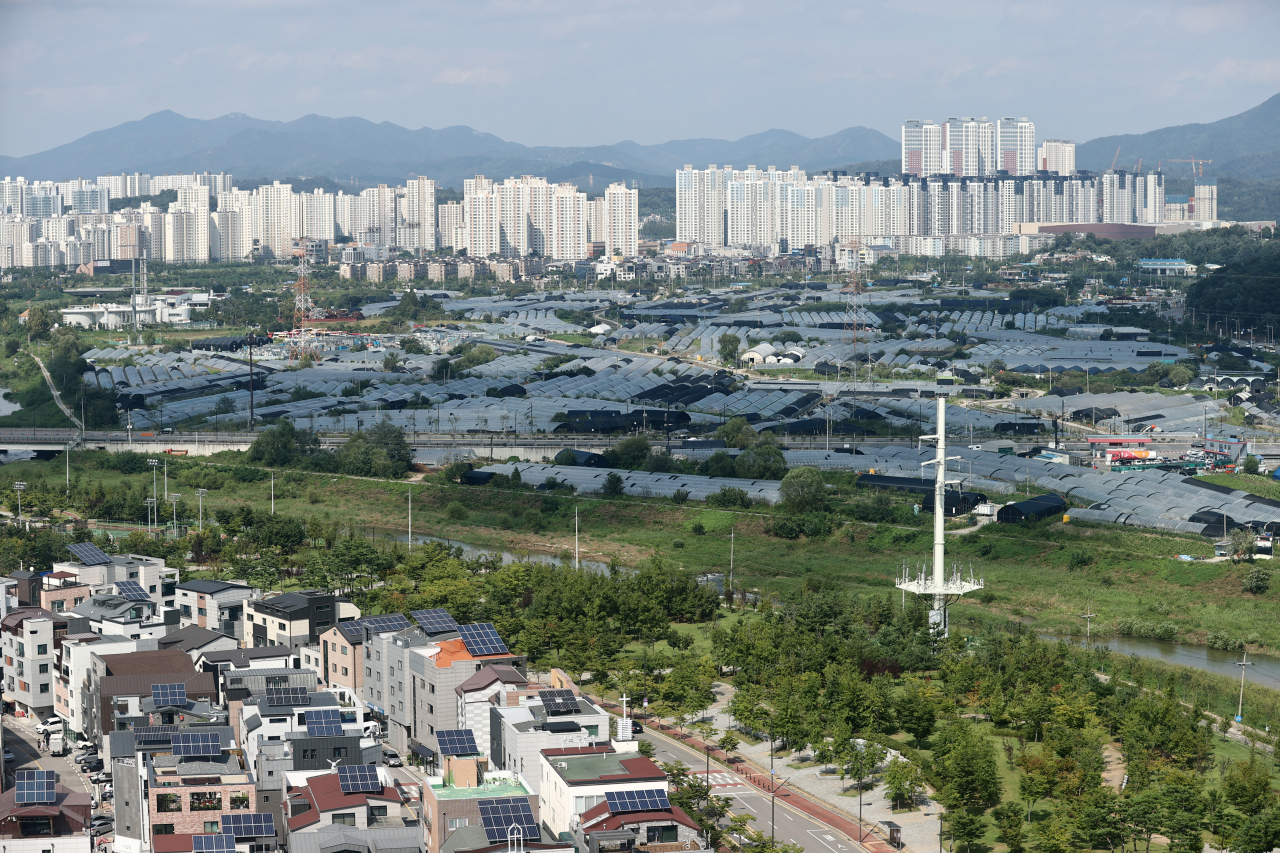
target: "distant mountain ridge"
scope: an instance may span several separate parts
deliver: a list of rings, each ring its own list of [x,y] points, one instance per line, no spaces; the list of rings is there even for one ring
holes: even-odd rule
[[[734,140],[693,138],[645,146],[628,140],[609,145],[576,147],[527,146],[464,126],[411,130],[389,122],[376,123],[356,117],[332,118],[311,114],[287,123],[231,114],[208,120],[193,119],[165,110],[27,157],[0,157],[0,174],[57,180],[136,171],[158,174],[209,170],[244,175],[315,175],[345,181],[398,183],[414,173],[434,177],[441,186],[461,187],[462,179],[481,173],[492,177],[535,174],[599,189],[611,181],[639,179],[646,186],[673,186],[675,171],[688,163],[700,169],[712,165],[798,167],[811,171],[877,161],[885,166],[900,157],[900,143],[877,130],[857,125],[815,140],[787,130],[773,129]],[[1280,94],[1253,108],[1216,122],[1168,127],[1141,134],[1100,137],[1077,147],[1078,168],[1100,171],[1109,167],[1119,146],[1118,165],[1131,168],[1140,158],[1146,171],[1163,161],[1167,174],[1191,167],[1171,160],[1212,159],[1204,174],[1257,179],[1280,176]]]
[[[288,122],[260,120],[239,113],[208,120],[191,119],[167,110],[111,128],[94,132],[62,146],[21,158],[0,156],[0,173],[45,181],[136,171],[157,174],[197,171],[228,171],[234,174],[315,174],[341,181],[353,176],[367,183],[372,180],[400,181],[412,174],[429,175],[445,186],[461,186],[462,179],[481,173],[494,177],[532,173],[593,184],[597,170],[601,180],[639,179],[653,186],[674,185],[674,171],[684,165],[774,165],[819,169],[836,162],[882,159],[898,155],[900,144],[870,127],[852,127],[815,140],[784,130],[770,130],[734,141],[707,139],[677,140],[651,146],[627,141],[605,146],[571,147],[527,146],[464,126],[410,130],[391,123],[310,115]]]

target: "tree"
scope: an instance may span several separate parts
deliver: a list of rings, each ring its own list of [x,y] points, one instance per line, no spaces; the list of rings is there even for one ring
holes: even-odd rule
[[[822,509],[826,500],[826,487],[821,475],[815,467],[803,466],[792,470],[783,478],[779,489],[783,506],[788,512],[801,513],[816,511]]]
[[[719,749],[732,758],[731,753],[738,748],[741,742],[739,738],[731,732],[726,731],[716,744]]]
[[[1244,473],[1251,475],[1257,475],[1259,470],[1259,465],[1257,457],[1251,454],[1245,456],[1245,459],[1243,465]]]
[[[851,739],[847,743],[847,752],[842,756],[841,769],[841,780],[847,777],[855,780],[859,796],[859,821],[862,821],[862,783],[878,770],[887,756],[887,750],[883,745],[865,740],[856,741]]]
[[[781,450],[773,444],[759,443],[741,453],[735,462],[735,471],[739,478],[750,479],[781,480],[787,473],[786,460]]]
[[[923,743],[932,733],[936,724],[937,710],[935,699],[918,681],[914,681],[907,688],[897,705],[897,717],[902,728],[914,737],[917,749],[923,749]]]
[[[38,340],[47,335],[57,321],[53,312],[42,306],[34,306],[28,310],[25,326],[29,340]]]
[[[382,367],[384,372],[395,372],[399,363],[399,356],[392,352],[387,352],[384,356]]]
[[[999,840],[1006,844],[1009,853],[1021,853],[1025,848],[1025,841],[1023,829],[1023,817],[1020,807],[1014,802],[1006,802],[991,810],[991,816],[995,820],[999,833]]]
[[[1230,532],[1228,539],[1230,545],[1232,558],[1234,562],[1251,559],[1256,549],[1256,537],[1252,530],[1247,528],[1239,528]]]
[[[967,852],[971,843],[981,838],[985,832],[988,823],[981,814],[975,814],[963,809],[949,813],[949,821],[952,836],[955,842],[964,844]]]
[[[1001,796],[1001,786],[994,745],[968,721],[962,720],[950,723],[934,736],[932,741],[935,770],[946,791],[953,795],[957,804],[965,808],[989,807],[999,803]]]
[[[610,472],[606,477],[601,488],[601,494],[606,497],[618,497],[624,495],[624,482],[620,475],[616,472]]]
[[[1261,567],[1255,567],[1250,570],[1244,581],[1243,586],[1245,591],[1255,595],[1260,595],[1264,594],[1269,590],[1270,578],[1270,571]]]
[[[769,834],[752,829],[746,829],[744,823],[744,842],[741,849],[747,853],[804,853],[805,849],[802,845],[778,840]]]
[[[425,350],[422,344],[416,337],[410,336],[401,340],[401,349],[407,354],[425,354]]]
[[[718,340],[718,352],[722,363],[728,365],[732,365],[736,364],[737,358],[737,353],[741,344],[741,339],[738,335],[727,333],[721,335]]]
[[[896,809],[904,800],[910,803],[924,788],[924,778],[919,768],[914,763],[899,757],[894,757],[885,768],[883,776],[886,792],[890,797]]]
[[[716,429],[715,438],[724,440],[727,447],[745,449],[753,445],[758,437],[756,432],[749,424],[745,417],[734,417]]]

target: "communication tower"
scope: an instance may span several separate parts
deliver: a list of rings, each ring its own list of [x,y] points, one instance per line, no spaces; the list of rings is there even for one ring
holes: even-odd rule
[[[948,609],[950,604],[964,595],[984,587],[983,579],[974,579],[971,569],[966,580],[957,565],[948,571],[945,562],[945,543],[944,539],[945,515],[946,466],[945,417],[946,397],[940,393],[937,397],[937,434],[920,438],[937,442],[935,459],[922,463],[935,465],[933,565],[931,576],[926,576],[923,569],[913,577],[905,567],[895,584],[897,588],[920,595],[932,595],[932,606],[930,612],[930,624],[944,636],[948,635]],[[963,457],[949,457],[957,460]]]
[[[311,288],[310,277],[311,271],[305,256],[300,258],[294,269],[295,274],[294,293],[295,300],[293,329],[290,335],[289,354],[291,360],[297,360],[307,356],[314,358],[317,352],[316,333],[312,318],[313,302],[310,293]]]

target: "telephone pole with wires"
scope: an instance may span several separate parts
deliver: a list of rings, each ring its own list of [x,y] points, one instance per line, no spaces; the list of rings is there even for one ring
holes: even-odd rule
[[[1086,608],[1087,612],[1079,617],[1086,620],[1086,648],[1088,648],[1091,642],[1091,619],[1097,615],[1092,611],[1091,602]]]
[[[1235,718],[1235,722],[1242,723],[1242,716],[1243,694],[1245,679],[1246,667],[1254,664],[1247,661],[1247,648],[1243,654],[1243,659],[1235,664],[1241,668],[1241,675],[1237,714]]]

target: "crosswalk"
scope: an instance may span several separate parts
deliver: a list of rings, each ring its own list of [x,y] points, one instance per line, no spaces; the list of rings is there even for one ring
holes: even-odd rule
[[[731,787],[742,786],[747,784],[745,780],[735,774],[727,772],[713,772],[709,775],[704,771],[696,771],[695,775],[706,777],[711,787]]]

